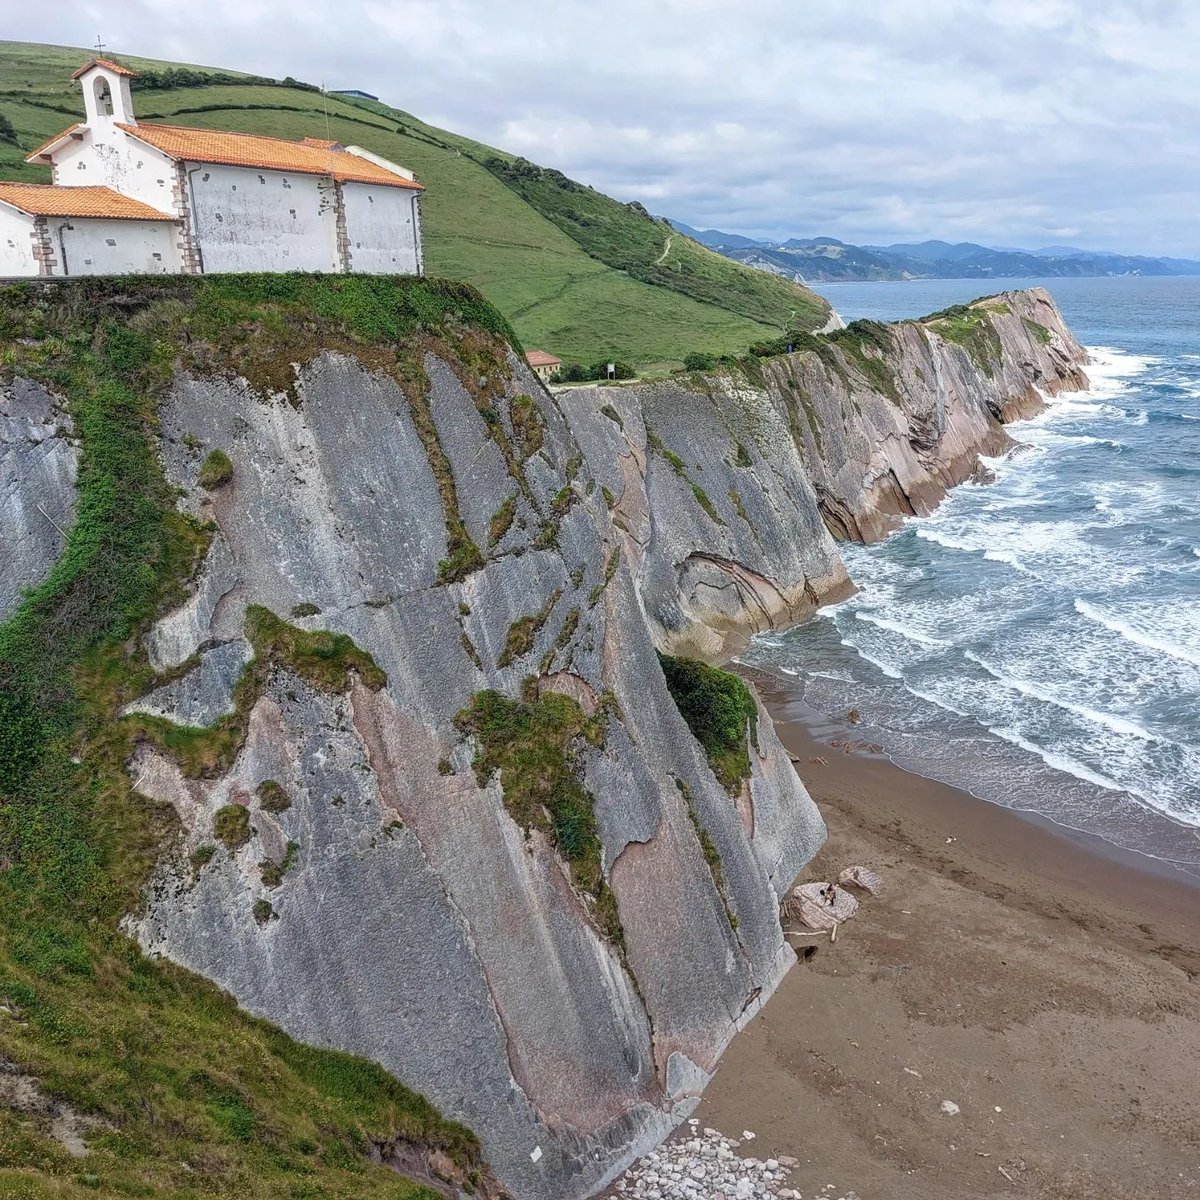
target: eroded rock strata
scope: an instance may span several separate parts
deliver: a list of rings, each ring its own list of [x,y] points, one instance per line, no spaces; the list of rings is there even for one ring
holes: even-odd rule
[[[593,1192],[689,1112],[729,1040],[771,992],[792,958],[778,928],[777,901],[825,837],[822,821],[762,712],[754,725],[747,778],[723,787],[668,691],[656,651],[720,659],[753,631],[794,622],[851,587],[833,537],[878,538],[906,513],[929,511],[944,491],[1010,443],[1000,423],[1060,389],[1083,385],[1082,354],[1044,292],[1031,290],[938,322],[822,344],[739,371],[656,384],[547,394],[513,352],[461,337],[423,340],[407,373],[326,348],[297,366],[287,388],[255,387],[227,372],[180,368],[159,409],[161,459],[183,507],[211,525],[212,539],[187,601],[156,624],[145,647],[160,678],[129,717],[149,723],[129,769],[140,793],[173,806],[180,830],[129,927],[144,947],[207,976],[296,1037],[368,1055],[478,1133],[494,1171],[521,1198],[561,1200]],[[223,721],[238,734],[232,755],[180,762],[153,733],[155,718],[196,727]],[[198,482],[215,449],[232,463],[231,477],[208,490]],[[537,752],[497,774],[486,754],[515,754],[514,745]],[[537,803],[540,771],[571,795]]]

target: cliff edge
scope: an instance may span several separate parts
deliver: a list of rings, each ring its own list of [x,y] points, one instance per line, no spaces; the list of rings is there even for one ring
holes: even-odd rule
[[[503,322],[468,289],[423,280],[224,277],[11,288],[14,357],[5,410],[21,409],[10,448],[41,463],[3,536],[50,568],[54,537],[29,547],[24,514],[46,508],[68,550],[31,600],[0,595],[15,614],[0,630],[0,668],[28,772],[0,777],[0,792],[17,798],[50,767],[92,789],[81,839],[120,881],[104,894],[147,954],[202,975],[301,1042],[370,1058],[473,1132],[498,1180],[522,1198],[563,1200],[593,1193],[690,1110],[729,1040],[767,998],[793,959],[779,928],[777,901],[825,837],[821,819],[751,692],[725,673],[660,664],[660,652],[718,660],[757,629],[792,623],[851,588],[834,537],[878,537],[902,514],[923,511],[1008,441],[1000,423],[1058,389],[1083,385],[1082,354],[1044,292],[1011,293],[919,324],[852,327],[780,357],[670,383],[548,394],[527,369]],[[99,464],[137,479],[154,545],[128,534],[129,510],[112,504]],[[125,607],[61,645],[48,637],[85,597],[70,571],[83,572],[87,603]],[[691,727],[692,688],[725,697],[723,729]],[[430,1143],[454,1146],[461,1171],[479,1170],[479,1154],[431,1125]],[[27,661],[30,629],[41,654],[75,682],[51,687],[42,660]],[[91,340],[89,370],[66,369],[74,347]],[[12,1047],[27,1063],[41,1061],[33,1042]],[[9,858],[22,848],[3,828]]]

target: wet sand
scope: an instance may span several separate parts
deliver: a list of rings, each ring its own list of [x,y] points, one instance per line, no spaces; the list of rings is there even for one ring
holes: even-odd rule
[[[790,1183],[805,1197],[857,1195],[864,1200],[975,1200],[1038,1196],[1066,1200],[1152,1200],[1200,1196],[1200,887],[1169,868],[1091,843],[902,770],[882,757],[829,746],[855,737],[853,730],[823,723],[772,676],[753,676],[829,827],[829,842],[801,880],[829,879],[850,862],[872,866],[884,879],[884,889],[810,959],[798,963],[760,1014],[729,1048],[695,1116],[728,1134],[757,1133],[739,1152],[799,1159]]]

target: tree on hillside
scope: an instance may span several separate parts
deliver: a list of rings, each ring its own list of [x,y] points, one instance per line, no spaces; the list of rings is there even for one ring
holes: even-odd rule
[[[16,132],[8,116],[0,112],[0,142],[6,142],[14,145],[18,145]]]

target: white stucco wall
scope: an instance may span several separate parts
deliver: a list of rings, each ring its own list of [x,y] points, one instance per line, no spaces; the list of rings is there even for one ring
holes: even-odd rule
[[[336,208],[332,182],[313,176],[247,168],[185,164],[191,179],[194,228],[199,241],[204,273],[247,271],[310,271],[333,272],[340,270],[336,246]]]
[[[156,221],[85,219],[73,218],[69,220],[49,219],[49,233],[60,265],[55,274],[80,275],[139,273],[143,274],[178,273],[181,269],[181,257],[177,246],[178,236],[176,227],[172,222]]]
[[[419,271],[416,241],[415,192],[404,189],[376,186],[359,183],[345,183],[342,188],[351,257],[351,270],[356,273],[388,273],[415,274]]]
[[[82,140],[70,140],[55,153],[54,183],[67,186],[105,185],[122,194],[144,202],[162,212],[174,214],[174,163],[168,156],[119,130],[110,122],[101,122],[86,132]]]
[[[33,256],[33,239],[34,219],[0,203],[0,277],[23,276],[37,276],[37,264]]]

